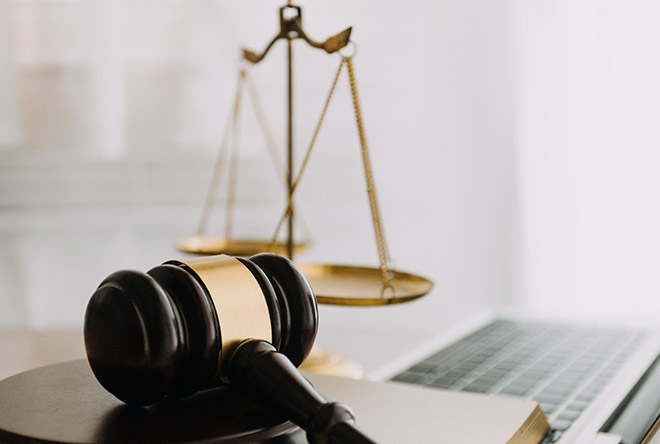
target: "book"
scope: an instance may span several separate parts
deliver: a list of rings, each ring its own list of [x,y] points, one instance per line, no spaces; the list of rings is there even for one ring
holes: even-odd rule
[[[329,399],[347,404],[354,411],[357,425],[380,443],[386,444],[417,443],[490,444],[537,444],[541,442],[549,429],[549,424],[543,411],[535,401],[473,393],[451,391],[413,386],[396,382],[376,382],[305,373],[312,384]]]

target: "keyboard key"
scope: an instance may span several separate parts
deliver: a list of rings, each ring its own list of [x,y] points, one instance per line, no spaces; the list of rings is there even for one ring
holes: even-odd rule
[[[431,381],[429,385],[436,387],[445,388],[449,388],[464,377],[462,373],[458,374],[455,373],[450,375],[448,374],[439,377]]]
[[[465,371],[453,369],[449,371],[443,375],[439,376],[442,378],[460,379],[464,377],[471,372],[469,371]]]
[[[577,381],[581,381],[585,380],[588,375],[588,373],[583,372],[571,369],[567,369],[569,370],[564,371],[561,376],[566,379]]]
[[[534,398],[537,402],[542,403],[562,404],[565,398],[560,396],[554,395],[544,394],[541,394],[534,396]]]
[[[582,411],[586,409],[589,405],[589,403],[575,400],[569,404],[568,409],[571,410],[578,411]]]
[[[557,396],[566,397],[573,392],[572,388],[570,387],[558,385],[550,385],[542,390],[540,394],[543,395],[553,395]]]
[[[475,383],[491,387],[495,385],[500,379],[501,381],[501,377],[496,374],[491,373],[493,372],[489,372],[475,379],[474,383]]]
[[[577,387],[580,383],[578,380],[572,379],[568,377],[564,377],[563,375],[559,375],[551,384],[556,385],[565,387],[569,387],[573,389]]]
[[[409,368],[408,371],[410,372],[421,373],[425,373],[433,371],[437,368],[437,365],[429,363],[424,362],[414,365],[415,366]]]
[[[518,364],[512,360],[511,359],[507,359],[505,360],[500,362],[493,367],[493,369],[505,372],[506,373],[510,372],[512,369],[516,368]]]
[[[491,386],[474,382],[469,384],[462,388],[462,391],[465,391],[477,393],[486,393],[490,390],[489,389]]]
[[[558,419],[551,422],[551,426],[552,428],[560,431],[564,431],[565,430],[571,425],[572,421],[564,420],[560,420]]]
[[[552,430],[549,441],[550,443],[554,443],[558,441],[561,437],[563,435],[563,431],[559,430]]]
[[[577,410],[571,410],[567,409],[563,411],[558,415],[557,419],[562,420],[571,421],[571,422],[578,418],[582,412]]]
[[[530,370],[532,369],[528,370],[527,370],[521,374],[520,378],[531,379],[537,381],[538,381],[547,377],[549,375],[545,372],[544,372],[536,370]]]
[[[546,403],[540,403],[539,405],[547,415],[551,414],[556,411],[557,407],[558,409],[558,404]]]
[[[586,403],[590,403],[597,395],[596,393],[590,392],[581,392],[576,396],[575,400],[581,402]]]
[[[509,372],[495,367],[488,370],[487,375],[497,381],[509,374]]]
[[[602,383],[597,381],[593,381],[587,385],[583,390],[583,392],[588,393],[596,394],[600,392],[604,386],[605,384]]]
[[[514,385],[510,385],[505,387],[499,392],[501,394],[514,396],[521,397],[525,396],[529,391],[529,388],[525,387],[519,387]]]
[[[524,379],[517,379],[512,382],[508,385],[511,386],[516,387],[525,390],[526,392],[530,392],[532,388],[533,388],[537,385],[539,381],[528,380]]]
[[[409,383],[415,383],[419,381],[425,375],[417,373],[407,372],[406,373],[402,373],[393,378],[394,381]]]
[[[536,363],[532,368],[533,371],[538,372],[545,375],[549,375],[556,371],[556,367],[555,366],[542,363]]]

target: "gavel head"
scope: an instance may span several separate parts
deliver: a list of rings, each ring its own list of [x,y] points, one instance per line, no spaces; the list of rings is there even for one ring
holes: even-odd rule
[[[182,397],[208,387],[225,378],[229,359],[239,342],[246,339],[265,339],[298,366],[309,354],[317,332],[318,316],[316,301],[309,283],[293,262],[281,256],[265,253],[247,259],[221,255],[182,261],[169,261],[144,273],[133,271],[119,271],[108,276],[93,294],[86,311],[84,325],[85,348],[92,369],[97,379],[109,392],[128,404],[149,405],[168,395]]]

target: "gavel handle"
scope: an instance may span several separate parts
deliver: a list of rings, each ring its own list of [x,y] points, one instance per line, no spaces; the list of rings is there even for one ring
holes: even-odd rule
[[[231,358],[228,375],[230,384],[240,389],[254,401],[278,413],[282,413],[291,421],[306,431],[308,441],[312,444],[375,444],[377,443],[356,427],[353,412],[344,404],[327,401],[299,372],[286,356],[278,352],[270,343],[260,340],[247,340],[238,345]]]

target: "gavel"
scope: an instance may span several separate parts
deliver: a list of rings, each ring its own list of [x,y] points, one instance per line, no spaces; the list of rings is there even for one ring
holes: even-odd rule
[[[310,443],[375,443],[355,425],[355,418],[350,408],[341,403],[328,401],[296,369],[309,354],[318,330],[318,310],[313,290],[305,277],[292,261],[276,254],[264,253],[247,258],[222,255],[166,262],[144,273],[128,270],[114,272],[100,284],[88,303],[84,323],[85,348],[92,371],[102,386],[120,400],[131,405],[147,406],[167,396],[184,397],[225,383],[237,388],[255,402],[281,414],[304,430]]]

